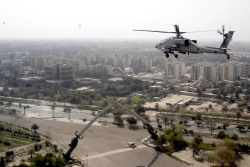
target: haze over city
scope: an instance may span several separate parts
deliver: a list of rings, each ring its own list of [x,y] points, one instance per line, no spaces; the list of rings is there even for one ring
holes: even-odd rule
[[[180,0],[176,1],[164,0],[128,0],[124,1],[110,0],[1,0],[0,5],[0,167],[12,166],[19,167],[42,167],[46,166],[57,167],[71,166],[78,167],[166,167],[191,167],[224,166],[247,167],[250,161],[250,34],[249,10],[250,2],[243,0],[236,1],[230,0]],[[208,32],[190,33],[185,32],[206,31],[213,30]]]
[[[248,0],[241,0],[237,1],[229,0],[223,0],[219,1],[213,0],[205,0],[201,1],[197,0],[188,1],[182,0],[178,1],[164,0],[153,1],[149,0],[140,0],[134,1],[130,0],[124,1],[108,0],[104,1],[98,0],[88,0],[84,1],[78,0],[71,1],[61,0],[40,0],[36,1],[30,0],[9,0],[0,2],[0,39],[28,39],[32,38],[59,39],[65,38],[90,39],[96,38],[115,39],[163,39],[172,35],[170,34],[163,34],[139,32],[133,32],[132,29],[150,29],[166,31],[174,31],[173,25],[178,23],[181,31],[189,31],[214,30],[221,29],[221,25],[226,25],[226,31],[230,29],[236,31],[233,41],[249,41],[250,37],[249,31],[250,27],[249,19],[250,13],[248,9],[250,5]],[[185,34],[185,37],[201,40],[217,41],[221,41],[221,36],[214,32],[200,33]]]

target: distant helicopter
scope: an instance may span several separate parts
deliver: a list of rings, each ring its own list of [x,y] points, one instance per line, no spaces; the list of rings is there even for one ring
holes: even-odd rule
[[[227,47],[229,44],[231,40],[234,33],[234,31],[230,31],[227,33],[225,33],[225,28],[223,24],[222,29],[222,31],[218,30],[216,31],[220,34],[223,35],[223,41],[220,47],[219,48],[213,47],[201,46],[197,45],[197,41],[195,40],[191,40],[187,38],[185,38],[180,34],[189,33],[194,33],[192,32],[181,32],[178,25],[174,25],[175,29],[175,32],[158,31],[150,30],[132,30],[135,31],[144,31],[148,32],[167,33],[174,33],[177,35],[174,37],[172,37],[164,40],[159,43],[156,44],[155,48],[156,48],[162,51],[166,56],[166,58],[168,58],[170,53],[171,54],[175,55],[175,58],[178,58],[178,54],[175,52],[178,52],[184,54],[194,53],[195,54],[209,53],[224,54],[226,55],[229,60],[230,56],[227,52],[228,48]],[[208,32],[206,31],[194,31],[197,32]],[[213,30],[208,30],[211,31],[215,31]]]

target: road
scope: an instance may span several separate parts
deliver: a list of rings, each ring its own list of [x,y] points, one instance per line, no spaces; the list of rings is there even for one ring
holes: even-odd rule
[[[35,118],[49,118],[51,119],[53,114],[52,113],[51,106],[43,105],[27,104],[32,108],[27,108],[26,111],[26,117]],[[86,110],[72,109],[70,116],[71,120],[71,122],[80,122],[84,119],[89,120],[86,122],[81,122],[86,124],[87,123],[94,118],[93,113],[94,112],[90,110]],[[197,127],[195,121],[189,121],[186,127],[188,130],[192,130],[195,132],[205,133],[209,134],[211,133],[209,129],[205,125],[201,127]],[[243,133],[239,131],[236,127],[236,125],[231,125],[225,130],[229,133],[234,133],[238,135],[240,137],[246,137],[249,133],[250,132]],[[56,107],[55,110],[55,117],[57,118],[65,118],[64,121],[69,118],[69,114],[64,112],[63,113],[64,107]],[[102,121],[111,123],[113,122],[113,118],[114,117],[111,116],[107,117],[102,117],[97,121]],[[13,103],[12,109],[15,109],[23,113],[23,107],[19,108],[19,103]],[[151,123],[150,123],[153,127],[157,127],[158,123],[157,124],[156,119],[154,116],[150,116]],[[218,132],[224,130],[216,128],[213,132],[213,134],[218,134]],[[167,113],[178,117],[179,113]],[[179,122],[177,118],[175,122],[174,120],[174,124],[179,124]],[[44,100],[42,104],[49,104],[49,102],[45,101]],[[142,122],[139,121],[137,124],[142,126]],[[216,124],[216,127],[221,126],[222,128],[222,124]],[[183,114],[189,116],[194,116],[191,114]],[[217,118],[224,119],[224,117],[216,117]],[[234,119],[232,118],[228,118],[229,121]],[[167,127],[172,127],[168,123]],[[211,116],[210,116],[206,116],[212,118],[216,118]],[[164,122],[160,123],[164,126]],[[56,120],[60,121],[60,119]],[[6,109],[8,108],[7,106]]]
[[[88,163],[88,167],[95,167],[99,166],[106,167],[135,167],[141,165],[149,167],[161,167],[165,166],[182,167],[188,167],[185,163],[180,162],[164,154],[157,152],[151,147],[146,147],[141,143],[141,139],[150,135],[144,130],[130,130],[126,128],[121,128],[109,126],[91,126],[86,132],[83,139],[79,141],[78,145],[72,154],[77,157],[82,158],[85,164]],[[61,122],[53,120],[41,119],[37,118],[19,117],[15,118],[7,115],[0,115],[0,120],[16,124],[17,125],[25,127],[30,128],[33,123],[37,123],[39,127],[39,132],[52,138],[52,140],[58,143],[66,150],[68,149],[68,145],[74,136],[74,132],[81,129],[84,125],[75,123],[65,122]],[[127,142],[134,142],[138,145],[138,149],[126,149]]]

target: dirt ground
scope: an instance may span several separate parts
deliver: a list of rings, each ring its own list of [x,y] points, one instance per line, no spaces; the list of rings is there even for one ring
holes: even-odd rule
[[[242,156],[242,160],[238,162],[238,167],[250,167],[250,155],[244,154]]]

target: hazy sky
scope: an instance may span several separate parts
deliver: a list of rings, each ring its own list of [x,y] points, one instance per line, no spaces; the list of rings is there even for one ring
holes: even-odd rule
[[[92,38],[119,38],[128,39],[132,38],[141,39],[148,38],[159,39],[163,39],[172,35],[170,34],[164,34],[141,32],[135,32],[131,29],[148,29],[168,31],[174,31],[173,24],[178,24],[181,31],[192,31],[221,29],[221,25],[225,24],[227,30],[231,29],[236,31],[233,40],[236,41],[250,41],[250,0],[0,0],[0,39],[19,38],[77,38],[81,39]],[[206,33],[185,34],[185,37],[189,37],[193,39],[204,40],[214,40],[219,41],[223,37],[215,32]]]

